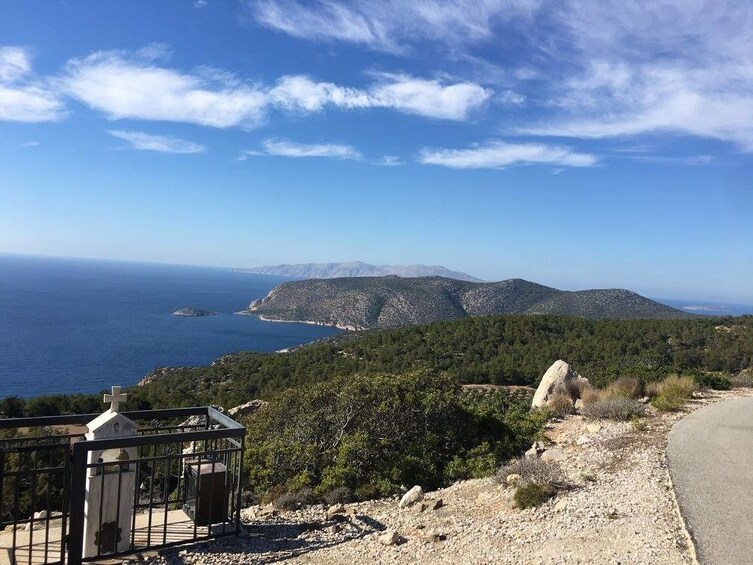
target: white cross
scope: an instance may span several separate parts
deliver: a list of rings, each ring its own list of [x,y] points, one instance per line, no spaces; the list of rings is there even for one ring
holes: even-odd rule
[[[127,398],[127,393],[121,393],[121,386],[112,386],[112,394],[104,394],[103,402],[110,402],[111,404],[109,411],[112,412],[119,412],[119,403]]]

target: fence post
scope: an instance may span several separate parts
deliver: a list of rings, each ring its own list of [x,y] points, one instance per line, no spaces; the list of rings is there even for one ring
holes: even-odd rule
[[[72,466],[71,474],[70,509],[70,523],[67,542],[68,552],[68,565],[78,565],[82,564],[83,550],[84,520],[85,482],[87,471],[87,450],[84,442],[78,442],[73,444]]]
[[[238,455],[238,466],[237,489],[237,493],[235,493],[236,499],[236,516],[234,517],[235,525],[235,534],[238,535],[241,533],[241,515],[242,493],[242,488],[244,477],[243,473],[244,465],[245,437],[245,427],[244,429],[244,433],[240,438],[240,451]]]

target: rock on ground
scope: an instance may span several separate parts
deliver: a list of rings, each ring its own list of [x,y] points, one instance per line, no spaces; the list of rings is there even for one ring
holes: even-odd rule
[[[567,386],[570,383],[588,383],[588,380],[576,373],[570,365],[563,360],[559,360],[550,366],[543,376],[532,401],[532,407],[537,408],[545,406],[551,394],[561,385]]]
[[[416,485],[403,495],[403,496],[399,502],[399,508],[406,508],[423,499],[423,491],[420,486]]]
[[[254,399],[241,405],[228,409],[228,415],[232,417],[237,418],[245,416],[253,413],[259,409],[267,404],[267,402],[258,399]]]

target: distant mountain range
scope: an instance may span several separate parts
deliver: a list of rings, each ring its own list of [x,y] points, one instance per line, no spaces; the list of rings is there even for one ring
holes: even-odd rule
[[[322,280],[314,279],[287,282],[277,286],[263,299],[254,301],[244,313],[257,314],[265,319],[281,321],[301,321],[350,329],[366,329],[398,326],[497,314],[551,314],[590,318],[636,319],[641,318],[684,318],[689,314],[623,289],[563,291],[520,279],[514,279],[490,283],[477,283],[441,277],[402,278],[395,276],[381,277],[357,277]]]
[[[374,265],[355,261],[354,262],[312,263],[267,266],[238,269],[242,271],[257,274],[281,276],[302,279],[326,279],[346,277],[379,277],[391,275],[396,275],[402,277],[416,277],[437,276],[464,281],[481,282],[481,280],[462,272],[454,271],[438,265],[433,266],[419,265]]]

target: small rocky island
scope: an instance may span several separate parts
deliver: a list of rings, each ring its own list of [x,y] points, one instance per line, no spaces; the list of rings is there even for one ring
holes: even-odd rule
[[[198,317],[211,316],[218,315],[218,313],[210,310],[189,307],[187,308],[183,308],[173,312],[173,316],[192,317]]]

